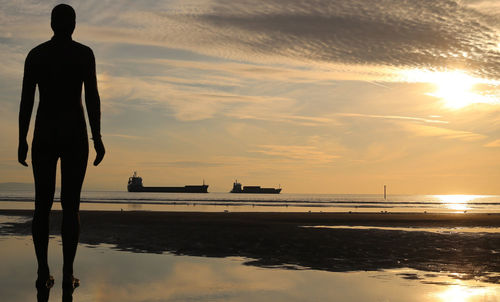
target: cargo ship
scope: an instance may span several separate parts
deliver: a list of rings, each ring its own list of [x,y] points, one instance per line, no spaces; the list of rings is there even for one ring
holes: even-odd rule
[[[242,186],[237,180],[233,183],[233,187],[230,193],[241,193],[262,194],[278,194],[280,193],[282,189],[280,188],[263,188],[259,186]]]
[[[188,185],[181,187],[147,187],[143,186],[142,177],[138,177],[137,172],[134,172],[133,176],[129,178],[127,188],[129,192],[153,192],[176,193],[208,193],[207,188],[208,190],[208,185],[204,184],[204,180],[202,185]]]

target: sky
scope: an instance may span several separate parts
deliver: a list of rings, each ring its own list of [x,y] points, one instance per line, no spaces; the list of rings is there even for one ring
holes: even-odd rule
[[[96,57],[99,89],[102,103],[102,136],[108,153],[99,168],[91,165],[95,152],[91,150],[84,190],[125,190],[128,177],[136,170],[144,179],[145,185],[178,185],[207,183],[211,192],[228,192],[236,178],[245,185],[282,186],[285,193],[381,193],[385,184],[393,194],[500,194],[500,6],[500,2],[485,0],[351,0],[347,1],[317,0],[304,1],[294,0],[175,0],[169,1],[90,0],[64,2],[74,7],[78,19],[73,39],[92,48]],[[51,38],[50,11],[59,1],[0,0],[0,182],[32,182],[32,170],[17,163],[18,116],[24,59],[31,48]],[[30,143],[33,129],[32,121],[29,137]]]

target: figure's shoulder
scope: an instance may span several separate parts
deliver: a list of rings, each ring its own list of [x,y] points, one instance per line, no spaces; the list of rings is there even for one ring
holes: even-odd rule
[[[38,45],[29,51],[28,56],[34,56],[42,53],[49,48],[50,48],[50,46],[51,40],[44,42]]]
[[[47,56],[50,52],[50,46],[51,42],[50,40],[45,42],[38,45],[29,51],[28,55],[26,57],[25,63],[27,66],[31,66],[33,64],[37,64],[44,61]]]
[[[54,58],[60,51],[60,46],[63,45],[60,41],[55,41],[52,39],[43,43],[42,43],[35,47],[28,53],[27,57],[27,61],[32,62],[41,62],[49,58]],[[70,54],[81,60],[86,62],[94,60],[94,55],[92,49],[89,47],[73,40],[70,40],[68,45],[68,40],[63,44],[71,46],[69,48],[65,48],[65,53]]]
[[[73,47],[77,49],[80,52],[85,55],[92,56],[93,56],[93,52],[91,48],[83,44],[73,40],[72,43]]]

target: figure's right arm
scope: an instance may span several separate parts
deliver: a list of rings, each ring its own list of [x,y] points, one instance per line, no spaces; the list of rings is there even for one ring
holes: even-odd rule
[[[20,105],[19,120],[19,135],[18,156],[18,160],[22,165],[27,166],[26,159],[28,150],[27,137],[29,126],[33,108],[34,103],[34,99],[36,87],[36,78],[34,74],[33,66],[32,61],[32,57],[31,53],[26,57],[24,72],[22,88],[22,93]]]

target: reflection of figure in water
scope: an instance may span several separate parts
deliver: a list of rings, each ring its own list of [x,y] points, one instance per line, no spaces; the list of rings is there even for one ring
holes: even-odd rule
[[[47,259],[49,228],[49,216],[54,196],[57,160],[61,159],[61,204],[63,211],[62,227],[63,255],[63,289],[73,289],[79,285],[79,280],[73,277],[73,264],[79,237],[79,213],[80,193],[86,170],[88,155],[88,139],[81,97],[83,83],[85,88],[85,101],[95,148],[97,155],[93,165],[98,166],[104,156],[105,150],[101,139],[100,128],[100,101],[98,93],[95,69],[95,61],[92,50],[88,47],[73,41],[71,36],[75,27],[75,12],[71,6],[60,4],[53,9],[51,17],[51,26],[54,32],[52,39],[34,48],[26,57],[19,120],[19,139],[18,160],[22,165],[27,166],[26,160],[28,148],[27,135],[34,102],[36,84],[39,90],[39,102],[32,145],[32,162],[35,185],[35,208],[32,226],[32,233],[38,265],[38,277],[36,283],[37,288],[49,289],[55,282],[49,271]]]

